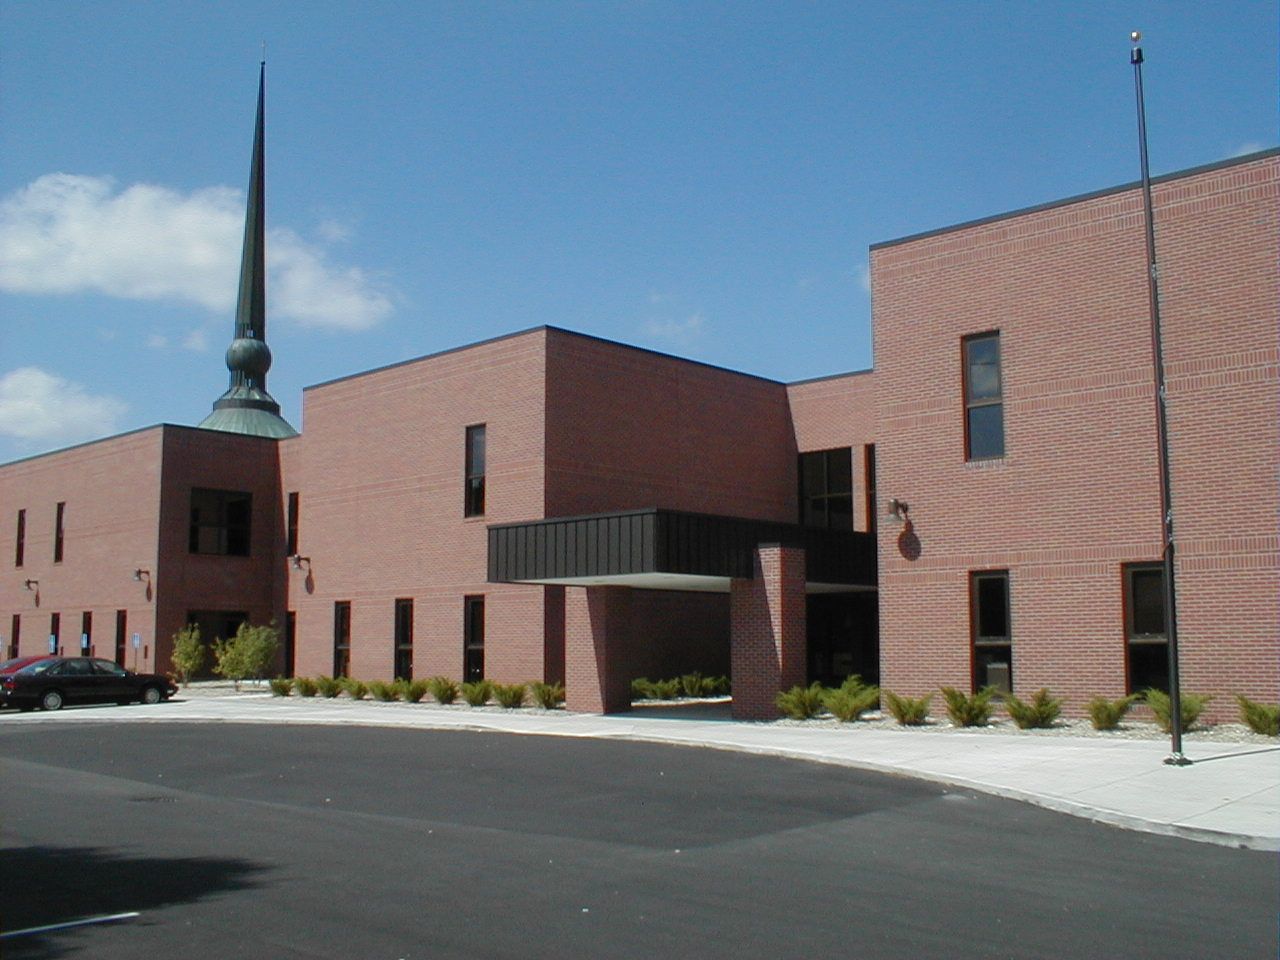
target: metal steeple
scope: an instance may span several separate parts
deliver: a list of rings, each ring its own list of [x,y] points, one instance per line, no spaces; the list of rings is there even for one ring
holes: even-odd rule
[[[229,389],[214,404],[213,412],[200,424],[202,428],[277,438],[296,436],[298,432],[280,416],[280,407],[266,390],[266,375],[271,365],[271,353],[265,341],[265,202],[264,113],[265,60],[260,68],[257,110],[234,336],[226,354],[226,363],[230,373]]]

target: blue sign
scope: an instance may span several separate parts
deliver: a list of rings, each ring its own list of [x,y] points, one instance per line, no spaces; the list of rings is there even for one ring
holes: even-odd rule
[[[58,639],[56,635],[50,633],[48,640],[49,650],[50,654],[57,654]]]
[[[136,650],[140,648],[141,644],[141,634],[136,632],[132,634],[132,647]]]
[[[90,646],[90,639],[88,633],[82,633],[80,640],[81,649],[87,651]]]

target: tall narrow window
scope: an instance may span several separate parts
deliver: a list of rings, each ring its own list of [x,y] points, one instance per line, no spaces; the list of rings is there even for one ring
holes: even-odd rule
[[[191,495],[189,538],[189,552],[195,554],[246,556],[250,554],[252,495],[247,492],[193,488]]]
[[[973,686],[975,691],[990,685],[1005,693],[1012,691],[1012,650],[1010,616],[1009,578],[1007,571],[972,573],[970,577],[971,624],[973,647]]]
[[[84,657],[92,656],[93,652],[92,641],[92,614],[89,610],[82,613],[82,626],[80,638],[80,655]]]
[[[476,681],[484,678],[484,645],[485,633],[484,596],[469,596],[464,598],[464,668],[463,673],[465,681]]]
[[[480,516],[485,514],[486,434],[486,426],[483,424],[466,427],[465,497],[464,516]]]
[[[25,548],[26,518],[26,509],[19,509],[17,515],[17,521],[15,551],[15,567],[22,567],[24,562]]]
[[[864,445],[865,477],[864,484],[865,492],[866,530],[871,533],[875,533],[877,528],[877,492],[876,477],[875,444]]]
[[[964,387],[966,410],[965,432],[966,460],[996,459],[1004,456],[1004,442],[1000,334],[993,332],[965,338],[963,342],[964,364]]]
[[[54,540],[54,562],[58,563],[62,562],[64,553],[64,534],[65,502],[59,502],[56,507],[55,533]]]
[[[334,605],[333,656],[333,677],[344,677],[349,675],[350,663],[351,621],[351,606],[350,601],[337,601]]]
[[[852,487],[852,461],[851,448],[846,447],[800,454],[799,465],[801,521],[805,526],[845,530],[853,530]]]
[[[288,495],[287,508],[287,537],[286,556],[296,556],[298,552],[299,493],[291,491]]]
[[[296,668],[297,620],[296,611],[287,611],[286,616],[285,643],[285,665],[284,676],[289,677],[295,676]]]
[[[21,618],[20,614],[14,613],[11,619],[11,625],[10,648],[8,654],[9,659],[18,657],[21,628]]]
[[[1165,620],[1165,582],[1163,565],[1158,563],[1126,564],[1123,569],[1124,580],[1127,686],[1129,692],[1139,692],[1151,687],[1167,692],[1169,687],[1168,656],[1168,639]]]
[[[50,615],[50,628],[49,653],[59,653],[60,637],[60,613],[55,612]]]
[[[128,633],[127,628],[127,610],[116,610],[115,646],[115,662],[121,666],[126,666]]]
[[[399,679],[411,680],[413,676],[413,625],[414,603],[413,599],[396,599],[394,609],[394,678]]]

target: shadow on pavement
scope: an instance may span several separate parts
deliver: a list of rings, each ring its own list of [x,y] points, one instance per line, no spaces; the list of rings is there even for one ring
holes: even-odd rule
[[[92,926],[8,938],[10,932],[136,910],[143,915],[131,923],[147,923],[147,912],[175,904],[194,902],[211,895],[259,886],[257,878],[268,866],[234,858],[188,858],[130,857],[102,848],[33,846],[0,849],[0,933],[7,935],[0,942],[0,955],[7,960],[51,960],[80,953],[83,945],[76,940],[93,934]]]

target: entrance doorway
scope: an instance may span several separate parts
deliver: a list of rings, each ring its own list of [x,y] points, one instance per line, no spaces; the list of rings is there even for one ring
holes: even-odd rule
[[[850,674],[858,674],[865,684],[879,684],[878,596],[874,590],[852,593],[828,594],[809,594],[806,602],[808,662],[808,682],[818,682],[828,686],[839,686]]]

